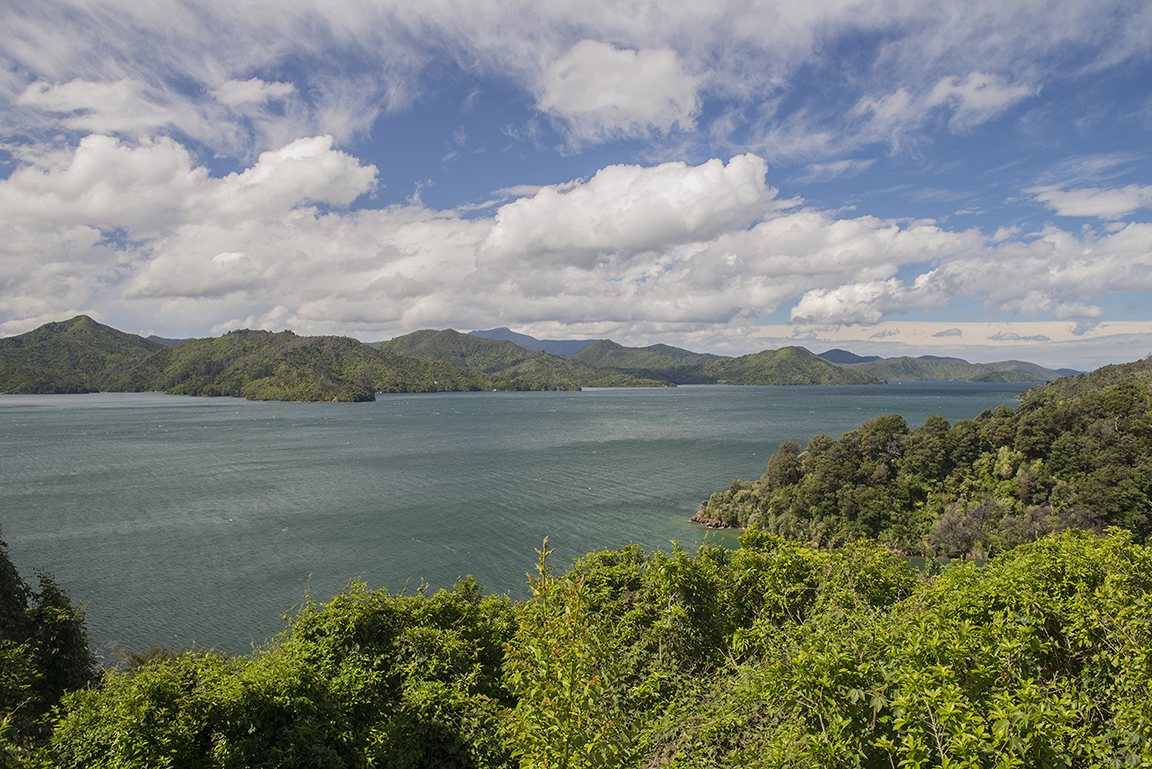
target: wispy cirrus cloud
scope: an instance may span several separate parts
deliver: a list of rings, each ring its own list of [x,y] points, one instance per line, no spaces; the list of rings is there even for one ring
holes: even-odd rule
[[[995,75],[974,71],[963,77],[948,75],[942,77],[927,91],[917,94],[904,87],[882,96],[865,96],[850,110],[853,116],[863,121],[863,137],[885,141],[898,151],[910,142],[915,143],[926,131],[928,125],[935,120],[943,120],[952,132],[967,132],[997,117],[1016,104],[1039,92],[1039,87],[1026,84],[1012,84]]]

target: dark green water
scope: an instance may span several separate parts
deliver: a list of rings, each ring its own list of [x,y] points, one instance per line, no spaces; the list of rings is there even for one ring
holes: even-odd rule
[[[96,646],[209,646],[242,653],[284,628],[282,617],[308,590],[322,600],[356,577],[390,590],[449,587],[462,574],[472,574],[491,591],[523,597],[536,549],[547,534],[558,566],[593,550],[637,544],[650,551],[676,540],[694,548],[706,533],[687,520],[707,496],[736,478],[755,479],[782,440],[839,434],[881,414],[901,413],[913,428],[935,413],[954,421],[1011,402],[1022,386],[957,383],[919,383],[869,387],[609,389],[570,393],[483,393],[380,396],[375,404],[283,404],[157,395],[0,396],[0,522],[12,559],[27,578],[39,567],[52,573],[76,602],[84,602]],[[730,533],[710,532],[712,540],[735,542]]]

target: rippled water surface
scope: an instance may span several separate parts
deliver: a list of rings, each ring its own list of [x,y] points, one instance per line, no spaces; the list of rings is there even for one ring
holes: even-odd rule
[[[359,576],[372,588],[449,587],[462,574],[472,574],[492,592],[526,595],[525,575],[545,534],[560,566],[592,550],[638,544],[648,550],[668,547],[673,540],[695,547],[706,532],[687,521],[706,497],[736,478],[755,479],[781,441],[839,434],[881,414],[901,413],[912,428],[934,413],[953,421],[1011,402],[1023,386],[956,383],[917,383],[870,387],[607,389],[570,393],[481,393],[379,396],[374,404],[267,403],[148,394],[0,396],[0,524],[12,558],[26,579],[38,568],[51,572],[76,602],[86,603],[92,640],[97,647],[208,646],[243,653],[284,628],[282,617],[308,590],[322,600]],[[711,532],[710,537],[732,542],[732,534]]]

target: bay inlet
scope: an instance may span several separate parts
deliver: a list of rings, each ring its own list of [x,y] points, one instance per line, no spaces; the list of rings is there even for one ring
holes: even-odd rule
[[[876,416],[899,412],[913,428],[935,413],[954,421],[1012,401],[1024,385],[920,382],[866,387],[692,387],[564,392],[380,395],[374,404],[271,403],[147,394],[0,396],[0,526],[16,567],[29,579],[37,568],[53,574],[75,602],[85,604],[93,643],[99,649],[197,646],[244,653],[284,628],[283,616],[308,593],[322,601],[355,578],[391,591],[445,588],[469,573],[491,592],[527,597],[526,576],[546,534],[559,567],[591,551],[636,544],[647,550],[697,546],[704,539],[735,545],[734,532],[709,532],[688,521],[702,500],[736,478],[757,479],[781,441],[841,434]]]

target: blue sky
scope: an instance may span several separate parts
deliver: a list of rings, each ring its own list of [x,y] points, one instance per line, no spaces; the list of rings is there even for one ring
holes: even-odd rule
[[[41,0],[0,9],[0,334],[15,334],[83,312],[122,330],[173,337],[206,336],[245,326],[381,340],[422,328],[484,329],[502,326],[541,338],[610,338],[629,346],[658,343],[731,355],[794,344],[882,355],[950,354],[976,361],[1018,359],[1086,369],[1152,354],[1152,4],[1041,0],[729,2],[345,1],[214,2]]]

